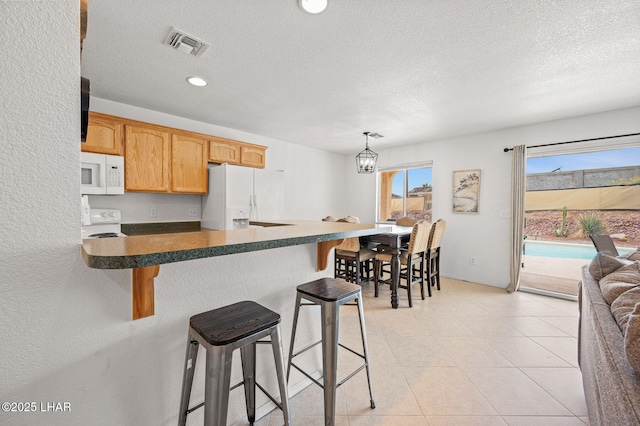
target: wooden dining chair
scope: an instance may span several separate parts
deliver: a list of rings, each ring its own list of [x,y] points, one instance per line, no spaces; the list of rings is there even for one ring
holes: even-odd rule
[[[619,256],[617,249],[614,244],[613,241],[609,235],[590,235],[590,239],[591,239],[597,251],[597,252],[616,257]]]
[[[367,247],[361,245],[359,237],[353,237],[351,238],[346,238],[337,246],[335,251],[334,272],[334,278],[343,278],[349,282],[360,284],[371,280],[371,276],[373,269],[373,260],[376,253]],[[348,216],[335,221],[338,222],[359,223],[359,219],[354,216]]]
[[[441,243],[446,227],[446,221],[443,219],[438,219],[433,225],[431,229],[427,246],[425,253],[426,279],[429,298],[432,296],[431,287],[434,286],[440,291],[440,249]],[[424,295],[424,290],[421,286],[421,290]]]
[[[395,225],[399,226],[412,227],[418,222],[416,220],[408,216],[403,216],[403,217],[396,219]],[[390,276],[391,274],[390,265],[383,264],[379,272],[380,278],[386,274]],[[407,242],[404,246],[405,247],[409,246]]]
[[[407,249],[403,249],[400,255],[400,260],[401,266],[399,288],[407,289],[408,301],[410,307],[412,307],[412,286],[417,283],[421,283],[421,292],[422,300],[425,300],[423,285],[425,277],[425,253],[430,233],[431,224],[422,220],[414,224]],[[380,252],[375,255],[374,268],[374,285],[375,297],[378,297],[380,283],[391,284],[391,279],[384,281],[380,279],[381,271],[383,264],[390,264],[393,256],[387,252]],[[407,285],[402,285],[402,279],[405,279]]]
[[[409,226],[411,227],[415,225],[417,221],[414,219],[408,216],[404,216],[396,220],[395,224],[398,226]]]

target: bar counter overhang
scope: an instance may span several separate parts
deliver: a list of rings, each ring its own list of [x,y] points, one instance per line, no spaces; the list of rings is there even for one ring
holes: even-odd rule
[[[222,231],[206,229],[196,231],[83,240],[81,250],[84,261],[89,267],[99,269],[132,269],[132,314],[133,320],[154,315],[154,278],[159,274],[159,266],[163,264],[219,256],[291,246],[316,243],[318,247],[317,254],[317,270],[327,269],[329,252],[345,238],[366,236],[390,231],[390,226],[336,222],[285,220],[277,223],[253,222],[251,228]]]

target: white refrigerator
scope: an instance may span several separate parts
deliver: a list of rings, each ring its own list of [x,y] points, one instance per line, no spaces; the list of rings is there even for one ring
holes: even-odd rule
[[[223,164],[209,166],[209,194],[202,197],[202,217],[201,224],[203,228],[222,230],[233,229],[233,219],[247,218],[253,221],[261,221],[266,222],[282,219],[284,215],[284,172],[280,170],[269,170]]]

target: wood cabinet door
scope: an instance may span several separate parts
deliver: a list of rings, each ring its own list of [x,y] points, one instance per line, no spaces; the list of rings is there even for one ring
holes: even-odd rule
[[[187,193],[206,194],[208,185],[207,164],[207,140],[190,135],[172,134],[171,149],[171,191],[176,192]]]
[[[125,191],[169,192],[169,160],[170,134],[156,129],[130,125],[125,125]]]
[[[243,165],[258,168],[265,168],[265,158],[266,148],[250,146],[241,146],[240,155],[240,164]]]
[[[105,154],[118,155],[123,155],[122,136],[123,123],[98,113],[90,112],[87,130],[86,142],[81,144],[81,151]]]
[[[232,141],[220,138],[211,138],[209,142],[209,161],[217,163],[240,164],[240,146]]]

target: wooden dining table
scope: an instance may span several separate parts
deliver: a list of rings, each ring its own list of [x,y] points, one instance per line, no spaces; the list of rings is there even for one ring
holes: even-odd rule
[[[398,291],[400,276],[400,260],[399,256],[401,248],[409,242],[412,229],[411,227],[393,225],[391,231],[383,233],[371,235],[362,238],[371,243],[379,243],[378,249],[382,248],[386,252],[392,254],[391,267],[391,304],[392,308],[397,309],[399,305]]]

